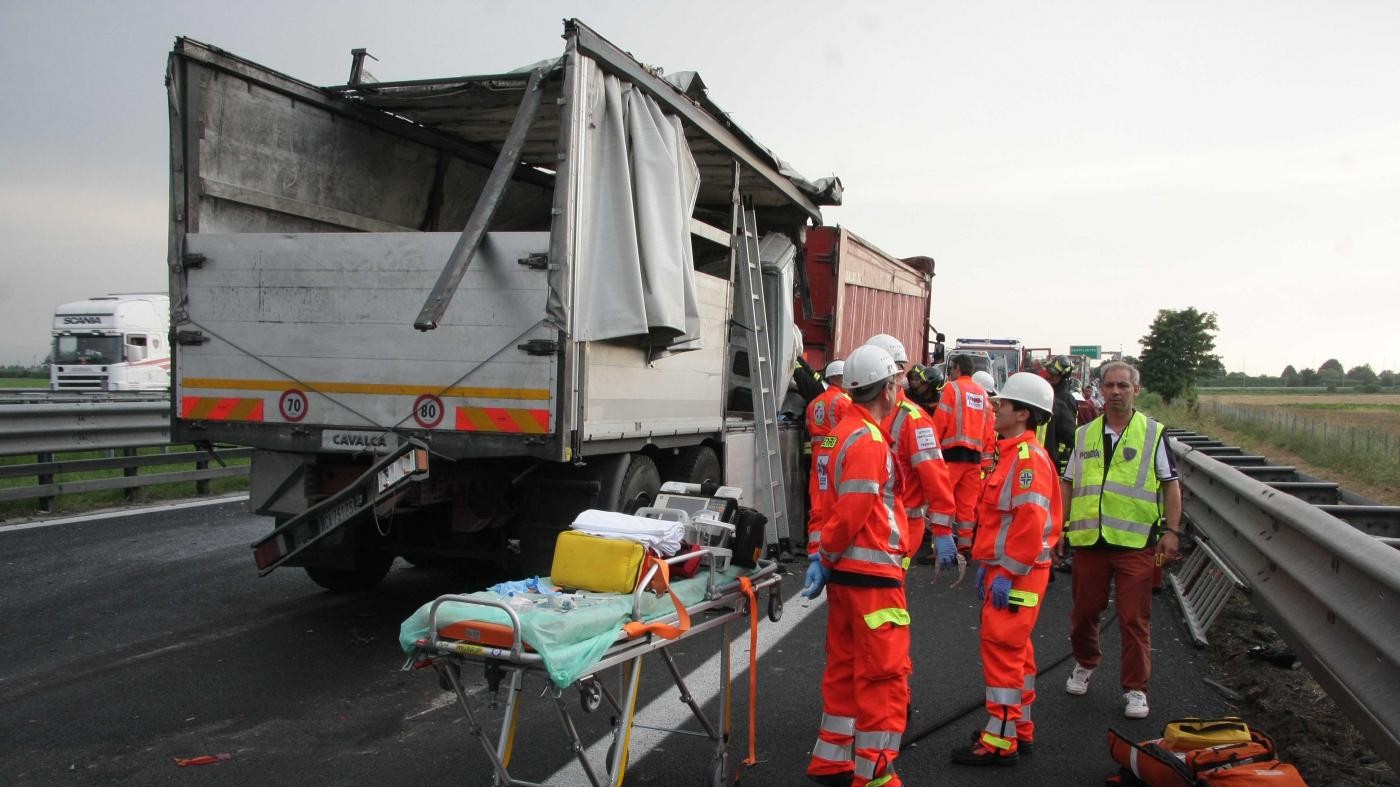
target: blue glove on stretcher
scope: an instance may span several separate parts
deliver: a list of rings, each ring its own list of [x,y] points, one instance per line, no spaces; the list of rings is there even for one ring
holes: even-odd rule
[[[957,550],[954,539],[952,535],[934,536],[934,543],[936,550],[939,566],[947,568],[956,565]]]
[[[1009,604],[1009,594],[1012,588],[1012,583],[1010,578],[1005,576],[998,576],[991,582],[991,592],[992,604],[994,608],[999,610],[1006,609]]]
[[[805,583],[800,595],[813,600],[820,596],[825,585],[830,575],[830,569],[823,565],[818,555],[810,555],[809,564],[805,577]]]

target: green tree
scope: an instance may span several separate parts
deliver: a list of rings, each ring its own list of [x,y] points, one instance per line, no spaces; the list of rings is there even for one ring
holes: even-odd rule
[[[1318,369],[1319,373],[1329,371],[1335,371],[1340,374],[1344,373],[1344,368],[1339,360],[1335,358],[1330,358],[1323,363]]]
[[[1168,403],[1181,396],[1193,392],[1197,380],[1224,371],[1219,357],[1213,353],[1218,323],[1215,313],[1201,312],[1192,307],[1182,310],[1160,309],[1149,329],[1149,333],[1141,339],[1143,350],[1140,367],[1143,385],[1161,396]]]
[[[1396,373],[1390,369],[1386,369],[1379,373],[1378,378],[1378,382],[1385,387],[1394,387],[1396,383]]]
[[[1299,381],[1300,385],[1308,387],[1314,387],[1320,384],[1319,376],[1317,371],[1311,368],[1305,368],[1299,372]]]
[[[1324,368],[1319,371],[1320,384],[1324,385],[1329,392],[1333,392],[1337,390],[1345,380],[1345,376],[1342,371],[1332,368]]]
[[[1354,367],[1346,372],[1346,378],[1356,381],[1362,384],[1373,383],[1379,378],[1369,363]]]
[[[1290,387],[1298,384],[1299,373],[1292,364],[1286,366],[1281,375],[1282,384],[1286,387]]]

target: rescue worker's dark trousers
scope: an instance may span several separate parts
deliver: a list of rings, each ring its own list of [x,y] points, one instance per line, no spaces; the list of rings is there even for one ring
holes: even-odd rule
[[[818,737],[807,771],[811,775],[831,775],[854,772],[853,787],[862,787],[873,781],[888,787],[897,787],[903,783],[888,769],[898,755],[909,700],[908,677],[911,670],[909,626],[891,622],[891,610],[906,611],[903,587],[877,588],[828,584],[826,589],[828,613],[826,641],[827,658],[822,683],[823,713]]]

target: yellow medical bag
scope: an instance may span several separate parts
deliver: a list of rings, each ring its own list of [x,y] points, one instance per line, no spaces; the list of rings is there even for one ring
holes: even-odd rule
[[[550,578],[554,584],[566,589],[629,594],[635,590],[645,555],[645,548],[639,543],[631,540],[600,537],[573,530],[567,530],[560,533],[556,542]]]

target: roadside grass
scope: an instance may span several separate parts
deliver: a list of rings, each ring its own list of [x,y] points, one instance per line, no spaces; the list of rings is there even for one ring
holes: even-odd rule
[[[204,497],[198,491],[196,481],[171,481],[127,490],[117,489],[75,493],[54,497],[52,511],[41,512],[38,498],[0,501],[0,519],[32,516],[41,513],[48,515],[63,513],[69,514],[134,504]],[[137,475],[143,477],[196,470],[195,449],[189,445],[166,447],[167,454],[191,453],[191,461],[137,468]],[[248,476],[208,479],[209,496],[232,494],[248,489]],[[53,483],[123,477],[123,468],[54,474]],[[53,461],[108,458],[120,455],[120,451],[92,450],[93,451],[57,453],[53,455]],[[37,479],[34,475],[0,478],[0,491],[37,486]],[[0,467],[30,464],[39,461],[36,454],[0,457]],[[137,448],[137,456],[162,454],[162,446]],[[228,466],[247,466],[249,458],[229,458],[224,460]],[[210,467],[219,467],[218,463],[210,461]]]
[[[28,378],[0,377],[0,388],[47,388],[51,382],[48,378]]]
[[[1170,426],[1185,428],[1246,447],[1249,451],[1278,459],[1281,453],[1291,454],[1324,471],[1327,477],[1360,494],[1376,497],[1378,502],[1391,505],[1400,504],[1400,435],[1384,429],[1371,430],[1339,423],[1329,424],[1330,428],[1319,428],[1323,421],[1307,422],[1289,416],[1288,412],[1279,407],[1238,408],[1216,407],[1206,400],[1194,408],[1180,402],[1167,406],[1154,397],[1141,408]]]

